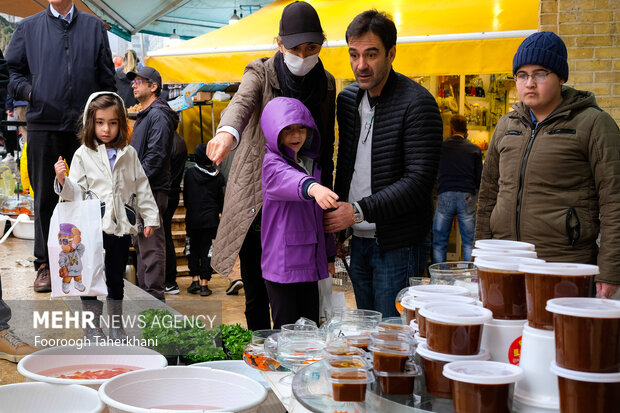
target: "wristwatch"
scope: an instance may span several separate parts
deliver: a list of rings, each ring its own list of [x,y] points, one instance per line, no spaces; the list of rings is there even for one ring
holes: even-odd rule
[[[356,224],[359,223],[361,223],[363,220],[362,215],[360,211],[357,207],[356,204],[352,204],[353,210],[353,219]]]

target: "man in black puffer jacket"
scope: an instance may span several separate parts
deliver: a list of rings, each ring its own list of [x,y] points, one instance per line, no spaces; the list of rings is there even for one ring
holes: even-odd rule
[[[170,155],[172,150],[173,138],[179,120],[178,116],[161,97],[162,83],[161,76],[155,69],[145,66],[135,72],[128,72],[127,77],[131,80],[135,98],[139,101],[143,109],[139,112],[133,129],[131,145],[135,148],[150,185],[159,209],[160,218],[164,216],[168,203],[168,196],[171,186],[171,165]],[[148,239],[141,233],[134,237],[133,244],[137,251],[138,264],[137,269],[137,277],[139,286],[147,292],[165,302],[164,291],[166,259],[165,234],[163,224]]]
[[[346,34],[351,64],[357,82],[347,87],[339,94],[337,102],[337,116],[339,128],[339,145],[335,190],[343,201],[335,211],[325,214],[325,232],[334,232],[352,227],[350,274],[358,308],[380,311],[386,317],[399,315],[395,307],[395,298],[399,290],[407,286],[409,277],[418,276],[419,260],[424,258],[424,241],[430,230],[433,215],[432,194],[440,158],[442,139],[442,122],[435,99],[426,89],[390,68],[395,56],[396,28],[389,16],[373,9],[358,15],[349,26]]]
[[[80,144],[76,134],[85,104],[89,96],[96,91],[116,91],[112,58],[105,25],[95,16],[78,11],[71,0],[49,0],[50,6],[45,10],[19,22],[6,52],[10,73],[9,92],[16,100],[29,101],[26,115],[28,134],[27,157],[30,182],[34,193],[35,237],[34,244],[35,266],[37,273],[33,289],[38,292],[51,292],[48,262],[47,241],[51,216],[59,198],[53,189],[54,164],[61,155],[70,165],[73,154]]]

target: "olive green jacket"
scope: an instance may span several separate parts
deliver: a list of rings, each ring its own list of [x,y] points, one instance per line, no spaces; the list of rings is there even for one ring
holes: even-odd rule
[[[598,264],[601,270],[595,281],[620,285],[620,131],[615,121],[598,107],[593,94],[564,86],[562,90],[563,101],[555,111],[534,128],[528,108],[521,101],[513,106],[514,111],[503,116],[496,127],[485,161],[480,190],[476,229],[476,239],[494,238],[526,241],[535,244],[539,257],[548,261]],[[596,243],[600,233],[600,250]]]

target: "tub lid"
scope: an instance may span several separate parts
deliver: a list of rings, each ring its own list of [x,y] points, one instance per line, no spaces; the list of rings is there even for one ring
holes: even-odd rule
[[[417,285],[410,288],[407,295],[419,296],[433,294],[458,295],[469,296],[469,291],[467,288],[458,286],[441,284],[429,284],[425,285]]]
[[[548,300],[546,306],[546,310],[554,313],[580,317],[607,318],[620,318],[620,301],[607,299],[583,297],[565,297],[561,298],[556,298]]]
[[[527,323],[527,319],[500,319],[492,318],[492,319],[486,322],[485,324],[487,325],[501,327],[519,327],[523,328]]]
[[[509,240],[493,239],[483,239],[475,241],[475,247],[485,249],[494,249],[517,250],[529,250],[533,251],[536,249],[534,244],[518,241]]]
[[[489,352],[485,349],[481,349],[479,353],[475,355],[455,355],[443,353],[436,352],[429,349],[427,342],[421,341],[418,345],[416,351],[420,356],[426,359],[444,362],[449,362],[471,360],[489,360],[490,356]]]
[[[451,302],[469,304],[475,304],[477,300],[473,297],[469,296],[455,295],[433,294],[434,295],[429,295],[413,297],[413,304],[416,309],[428,304],[432,303],[443,302]]]
[[[392,378],[393,377],[400,378],[415,377],[421,375],[420,369],[413,363],[407,362],[405,365],[405,370],[401,372],[390,372],[374,370],[374,375],[381,377],[388,377]]]
[[[528,250],[499,249],[483,249],[477,248],[472,250],[472,257],[500,256],[515,256],[531,258],[537,258],[537,254],[536,251]]]
[[[428,320],[443,323],[462,325],[483,324],[492,318],[492,312],[488,309],[471,304],[464,304],[448,302],[446,303],[430,303],[424,306],[419,309],[420,314]]]
[[[620,372],[612,373],[595,373],[578,371],[566,369],[557,365],[555,361],[551,361],[550,371],[560,377],[578,381],[601,383],[615,383],[620,382]]]
[[[410,335],[413,334],[413,329],[409,325],[405,324],[396,324],[381,322],[377,327],[377,331],[385,333],[397,333],[406,334]]]
[[[416,303],[415,296],[413,295],[406,295],[401,301],[401,305],[405,308],[409,310],[414,310],[419,307],[415,305]]]
[[[545,261],[540,259],[526,257],[489,255],[490,256],[482,256],[476,257],[474,262],[478,268],[488,269],[510,271],[519,271],[519,264],[538,264],[545,263]]]
[[[511,364],[492,361],[471,360],[467,361],[461,361],[451,362],[445,365],[443,369],[443,375],[448,378],[456,381],[470,383],[492,385],[513,383],[521,379],[524,375],[522,368]]]
[[[574,276],[582,276],[595,275],[599,274],[599,267],[595,265],[572,263],[565,263],[548,262],[540,264],[519,264],[519,271],[527,273],[551,275]]]
[[[374,376],[369,372],[367,368],[342,368],[344,369],[331,370],[333,369],[328,370],[327,377],[327,381],[332,383],[349,384],[365,384],[369,383],[374,382]]]

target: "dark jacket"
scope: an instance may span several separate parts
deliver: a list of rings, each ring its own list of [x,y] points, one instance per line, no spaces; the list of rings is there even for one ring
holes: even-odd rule
[[[376,223],[378,244],[382,252],[410,246],[423,240],[430,230],[433,214],[432,194],[440,158],[443,126],[435,99],[426,89],[406,77],[391,70],[390,74],[376,105],[372,140],[371,183],[372,195],[357,201],[366,221]],[[339,129],[339,144],[335,190],[343,201],[347,200],[353,174],[360,132],[360,123],[358,107],[365,92],[355,82],[340,93],[337,100],[337,117]]]
[[[77,130],[82,124],[78,120],[82,115],[86,101],[91,93],[104,90],[116,91],[114,80],[114,68],[105,25],[96,17],[78,10],[74,7],[74,15],[70,24],[54,17],[49,8],[25,19],[18,23],[6,53],[10,71],[9,93],[17,100],[30,100],[26,116],[29,130],[62,131],[69,132]]]
[[[476,145],[461,136],[455,135],[444,140],[442,145],[441,160],[439,166],[438,183],[437,194],[450,191],[462,192],[474,195],[476,194],[480,185],[482,170],[482,158],[481,149]]]
[[[488,150],[483,171],[476,222],[476,239],[493,238],[525,241],[535,244],[538,257],[551,262],[566,262],[598,264],[601,273],[594,278],[598,282],[620,284],[620,189],[620,130],[611,116],[599,108],[593,93],[562,86],[563,101],[556,110],[534,128],[528,108],[523,102],[516,103],[513,110],[499,120]],[[596,243],[600,233],[600,250]]]
[[[170,156],[174,134],[178,124],[178,116],[164,100],[156,99],[149,107],[138,113],[136,121],[134,125],[131,144],[136,149],[139,158],[147,176],[153,192],[159,191],[166,192],[170,191]]]
[[[186,144],[182,136],[175,131],[173,138],[172,149],[170,157],[170,166],[171,176],[170,180],[171,186],[169,196],[177,196],[181,191],[181,183],[185,169],[185,165],[188,154]]]
[[[192,167],[185,173],[183,192],[183,198],[186,211],[185,221],[187,228],[198,229],[217,228],[219,223],[219,214],[222,210],[224,201],[224,177],[218,172],[215,176],[196,167]]]
[[[127,77],[124,71],[122,66],[116,69],[114,77],[117,90],[117,92],[124,102],[126,107],[128,108],[137,104],[138,102],[134,96],[132,87],[131,82]]]
[[[1,50],[0,51],[0,108],[5,108],[5,104],[7,99],[7,86],[9,79],[9,74],[8,67]]]

